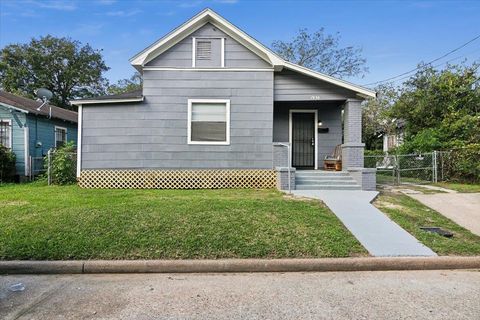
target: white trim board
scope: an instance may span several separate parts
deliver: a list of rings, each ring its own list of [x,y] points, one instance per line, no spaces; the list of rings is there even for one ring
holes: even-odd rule
[[[77,106],[81,105],[90,104],[95,104],[116,103],[137,102],[142,102],[144,99],[144,97],[139,97],[137,98],[129,98],[113,99],[85,100],[74,100],[70,102],[73,105],[77,105]]]
[[[207,67],[203,68],[202,67],[194,68],[185,68],[165,67],[144,67],[143,71],[193,71],[197,72],[200,71],[200,72],[204,71],[223,72],[253,72],[251,71],[258,72],[256,71],[263,72],[272,72],[275,70],[272,68],[220,68],[222,67],[216,68]]]
[[[29,127],[25,126],[23,126],[24,136],[24,154],[25,160],[24,158],[25,172],[25,176],[29,176],[30,170],[30,165],[29,156],[30,158],[29,149]]]
[[[82,105],[79,105],[78,110],[78,119],[77,124],[78,122],[77,133],[77,163],[76,174],[77,178],[80,177],[81,171],[82,148],[82,117],[83,109]]]
[[[230,99],[188,99],[187,130],[187,144],[192,145],[230,145]],[[225,104],[226,108],[226,141],[191,141],[191,122],[192,104],[194,103],[208,103]]]
[[[290,162],[289,166],[292,167],[293,156],[292,129],[292,114],[295,113],[314,113],[314,137],[315,141],[314,152],[314,169],[317,170],[318,168],[318,132],[317,128],[318,120],[318,110],[316,109],[290,109],[289,112],[289,143],[291,147],[290,148],[291,155],[290,156]]]
[[[11,105],[0,102],[0,105],[5,107],[9,109],[13,109],[13,110],[21,112],[26,114],[30,113],[26,110],[25,110],[12,106]]]

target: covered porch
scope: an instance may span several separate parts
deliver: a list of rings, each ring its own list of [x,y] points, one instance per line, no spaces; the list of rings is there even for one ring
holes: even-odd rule
[[[343,100],[279,101],[274,102],[273,127],[273,165],[279,172],[280,177],[284,171],[285,188],[288,181],[287,173],[290,172],[290,187],[295,184],[295,172],[299,172],[297,176],[305,176],[304,170],[308,170],[310,175],[330,182],[345,176],[346,173],[356,181],[362,190],[375,190],[375,171],[364,168],[364,145],[361,141],[362,124],[361,109],[361,100],[351,99]],[[341,146],[338,152],[341,158],[342,172],[325,175],[312,175],[310,170],[324,170],[324,161],[326,157],[332,156],[337,146]],[[332,184],[338,186],[342,184]]]

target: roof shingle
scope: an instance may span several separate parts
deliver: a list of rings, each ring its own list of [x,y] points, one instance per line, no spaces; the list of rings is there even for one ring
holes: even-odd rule
[[[44,116],[49,116],[49,107],[51,107],[51,114],[52,118],[64,120],[72,122],[77,123],[78,119],[77,112],[65,109],[48,104],[43,107],[38,112],[37,108],[42,104],[42,102],[22,97],[0,90],[0,103],[2,103],[28,112],[32,114]]]

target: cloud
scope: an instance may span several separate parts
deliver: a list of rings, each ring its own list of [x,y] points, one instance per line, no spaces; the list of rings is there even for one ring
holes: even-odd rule
[[[239,0],[190,0],[188,1],[184,1],[180,2],[178,6],[182,8],[188,8],[197,7],[203,4],[210,2],[222,4],[235,4],[239,2]]]
[[[97,3],[101,5],[111,5],[117,2],[115,1],[117,0],[97,0]]]
[[[203,2],[202,0],[196,0],[192,1],[182,1],[178,6],[182,8],[191,8],[200,6]]]
[[[133,16],[142,12],[141,10],[137,9],[130,11],[117,10],[119,11],[110,11],[106,13],[107,16],[118,17],[128,17]]]
[[[86,36],[84,35],[92,36],[97,35],[100,33],[104,26],[104,24],[96,24],[91,23],[87,24],[80,24],[72,31],[76,34]]]
[[[44,1],[28,0],[30,1],[25,1],[24,3],[41,8],[48,9],[64,11],[73,11],[77,9],[78,8],[76,2],[71,0],[67,0],[63,1],[57,0]]]
[[[161,16],[172,16],[176,14],[176,12],[174,11],[165,11],[167,12],[163,12],[157,13]]]

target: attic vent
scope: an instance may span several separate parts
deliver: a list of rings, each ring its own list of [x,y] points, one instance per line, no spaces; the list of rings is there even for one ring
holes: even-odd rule
[[[207,40],[198,40],[196,45],[196,59],[199,60],[211,60],[212,46],[212,45],[211,41]]]

